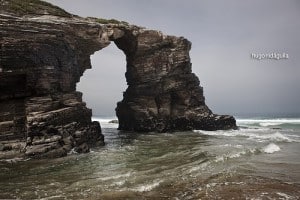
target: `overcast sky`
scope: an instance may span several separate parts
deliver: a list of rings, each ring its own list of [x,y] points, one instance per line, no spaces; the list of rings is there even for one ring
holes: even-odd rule
[[[160,30],[169,35],[183,36],[192,42],[191,58],[193,72],[197,74],[203,87],[207,105],[216,113],[237,115],[254,114],[300,114],[300,1],[295,0],[211,0],[82,0],[46,0],[63,8],[67,11],[84,17],[89,16],[104,18],[113,18],[149,28]],[[126,67],[124,54],[114,44],[92,55],[92,69],[86,71],[76,89],[84,93],[84,99],[95,115],[102,116],[113,116],[115,112],[116,102],[122,99],[122,92],[127,88],[124,74]],[[251,58],[251,53],[273,53],[288,53],[288,59],[275,60],[271,59],[257,60]]]

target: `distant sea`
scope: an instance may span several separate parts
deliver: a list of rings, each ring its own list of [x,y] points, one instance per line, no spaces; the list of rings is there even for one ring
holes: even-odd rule
[[[300,199],[300,118],[275,117],[237,117],[237,122],[240,127],[240,130],[216,131],[205,131],[197,130],[184,132],[166,133],[148,133],[140,134],[132,132],[125,132],[117,130],[118,124],[108,122],[116,117],[106,118],[93,117],[93,121],[100,121],[107,146],[92,149],[92,153],[84,154],[70,153],[69,157],[49,160],[30,160],[18,162],[6,161],[0,161],[0,199],[154,199]]]

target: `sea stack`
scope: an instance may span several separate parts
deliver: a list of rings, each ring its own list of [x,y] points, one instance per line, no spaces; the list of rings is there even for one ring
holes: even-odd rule
[[[236,128],[235,119],[231,116],[216,115],[206,106],[202,88],[196,75],[192,73],[189,52],[192,44],[185,38],[166,35],[157,30],[150,30],[123,22],[92,18],[82,18],[68,13],[60,8],[39,0],[24,1],[18,0],[2,0],[0,10],[0,42],[1,46],[0,71],[0,158],[23,156],[39,158],[59,157],[65,155],[72,149],[78,152],[88,152],[91,145],[104,145],[104,140],[99,123],[91,121],[92,112],[82,100],[82,94],[76,90],[76,85],[85,70],[91,68],[90,56],[113,42],[125,53],[127,62],[126,71],[126,78],[128,87],[124,94],[124,99],[117,104],[116,112],[119,123],[119,129],[141,132],[155,131],[153,132],[182,131],[196,129],[211,130]]]

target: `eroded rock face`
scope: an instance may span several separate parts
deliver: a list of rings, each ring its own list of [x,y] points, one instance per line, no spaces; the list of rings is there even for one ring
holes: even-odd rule
[[[41,158],[46,157],[58,157],[66,155],[73,148],[79,152],[87,152],[92,145],[104,145],[104,140],[99,123],[91,121],[92,112],[82,100],[82,94],[76,91],[76,84],[86,69],[91,68],[90,61],[90,55],[110,44],[105,28],[99,24],[66,14],[61,17],[60,9],[39,1],[32,1],[43,7],[35,13],[24,14],[14,7],[18,1],[12,1],[1,1],[0,22],[1,26],[0,33],[1,52],[0,79],[0,142],[3,146],[2,150],[3,156],[25,156]],[[59,16],[42,14],[50,10],[52,14],[59,13]]]
[[[18,0],[2,0],[0,11],[0,42],[1,46],[0,79],[0,151],[10,151],[5,156],[25,155],[32,157],[53,157],[64,156],[73,148],[79,152],[87,152],[90,146],[104,144],[99,123],[91,121],[92,112],[82,101],[82,94],[76,91],[76,85],[85,70],[91,68],[90,55],[107,46],[113,41],[126,55],[127,59],[126,79],[128,84],[123,100],[117,104],[116,112],[119,119],[119,129],[124,130],[165,132],[169,131],[199,129],[211,130],[236,128],[235,119],[230,116],[220,116],[213,114],[205,104],[202,88],[196,75],[191,72],[191,65],[189,55],[191,43],[184,38],[164,35],[160,32],[126,24],[104,24],[93,18],[86,19],[75,16],[47,3],[35,0],[26,9],[36,6],[40,9],[27,11],[15,9],[13,6]]]
[[[235,119],[231,116],[222,116],[213,114],[211,110],[206,106],[202,88],[196,75],[192,73],[189,52],[192,44],[185,38],[165,35],[158,31],[141,29],[137,33],[133,31],[127,31],[125,35],[115,41],[118,47],[124,51],[127,57],[127,69],[126,76],[128,87],[124,95],[124,99],[117,105],[116,112],[119,119],[119,129],[124,130],[165,132],[168,131],[180,131],[196,129],[208,130],[227,129],[231,129],[236,127]]]

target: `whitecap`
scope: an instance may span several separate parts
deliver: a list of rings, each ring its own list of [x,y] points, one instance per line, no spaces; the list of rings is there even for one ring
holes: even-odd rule
[[[280,151],[280,147],[277,145],[273,143],[268,144],[267,146],[263,147],[262,151],[265,153],[271,154],[275,152]]]
[[[238,158],[244,156],[251,155],[256,153],[260,151],[259,150],[255,148],[251,149],[245,149],[241,151],[237,152],[230,153],[218,156],[215,158],[215,162],[224,162],[230,159],[233,159]]]
[[[284,124],[283,122],[263,122],[259,123],[259,125],[264,127],[271,126],[276,126]]]
[[[279,132],[275,132],[275,133],[259,135],[260,134],[252,134],[250,137],[251,139],[255,139],[259,141],[266,141],[283,142],[291,142],[295,141],[293,140]]]
[[[41,198],[38,199],[43,200],[56,199],[65,199],[65,196],[63,195],[55,195],[53,196]]]
[[[113,117],[106,118],[92,117],[92,121],[98,121],[100,124],[102,128],[118,128],[118,123],[110,123],[110,121],[115,120],[117,120],[117,118]]]
[[[92,117],[92,121],[104,122],[108,122],[107,123],[113,120],[117,120],[116,119],[115,117],[104,118],[96,117]]]
[[[153,190],[155,188],[160,185],[161,182],[164,182],[161,180],[155,180],[153,183],[140,185],[130,190],[133,190],[131,191],[141,192],[145,192]]]
[[[273,126],[285,124],[300,124],[300,118],[275,118],[271,119],[236,119],[238,125],[251,125],[259,124],[261,126]]]
[[[206,162],[204,163],[200,163],[202,164],[193,167],[188,170],[188,173],[191,173],[195,171],[202,171],[207,169],[207,167],[212,163],[210,162]]]
[[[124,185],[126,181],[124,180],[120,180],[122,181],[117,181],[113,183],[112,182],[112,186],[120,186]]]
[[[218,183],[208,183],[207,185],[206,183],[206,188],[209,188],[214,187],[218,185]]]
[[[100,180],[104,181],[117,179],[122,178],[126,178],[131,176],[132,174],[133,173],[129,172],[125,174],[120,174],[112,176],[105,177],[99,178]]]
[[[198,130],[194,130],[194,132],[200,133],[205,135],[216,136],[224,136],[233,137],[237,136],[248,137],[248,135],[244,132],[233,130],[235,131],[224,131],[220,130],[216,131],[208,131]]]
[[[77,154],[79,153],[75,151],[75,148],[73,148],[66,154],[70,155]]]
[[[205,135],[216,136],[236,137],[245,137],[248,139],[254,140],[260,142],[270,141],[277,142],[299,142],[296,140],[294,140],[290,138],[286,135],[284,135],[280,132],[278,131],[274,133],[269,133],[269,131],[261,130],[260,129],[256,130],[249,130],[245,129],[245,130],[223,131],[211,131],[195,130],[194,132],[200,133]]]
[[[227,147],[239,148],[243,148],[243,146],[238,144],[235,145],[231,144],[225,144],[220,146]]]
[[[277,195],[278,195],[284,198],[285,199],[294,199],[293,196],[288,195],[284,193],[278,192],[277,191]]]

